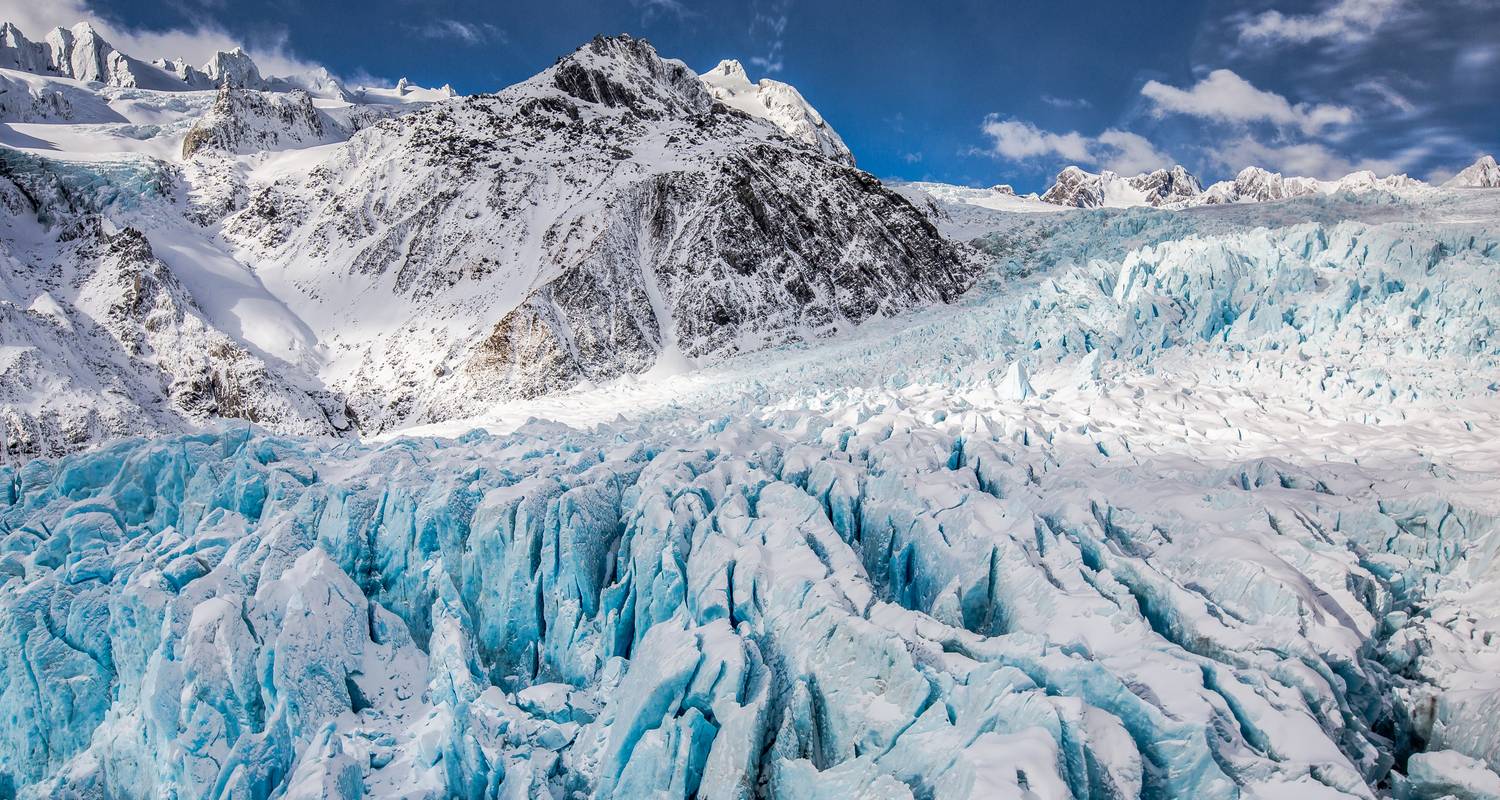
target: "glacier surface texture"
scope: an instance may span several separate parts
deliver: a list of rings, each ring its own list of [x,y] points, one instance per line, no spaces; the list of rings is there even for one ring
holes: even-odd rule
[[[0,468],[0,782],[24,797],[604,797],[639,798],[1488,797],[1500,764],[1497,583],[1496,230],[1471,215],[1494,212],[1490,193],[1419,204],[1341,199],[1184,215],[1144,210],[1001,219],[979,243],[1001,263],[961,304],[876,323],[820,345],[763,353],[661,381],[631,381],[563,396],[579,422],[486,420],[491,432],[367,443],[275,436],[243,423]],[[637,411],[600,422],[589,415],[624,403]]]

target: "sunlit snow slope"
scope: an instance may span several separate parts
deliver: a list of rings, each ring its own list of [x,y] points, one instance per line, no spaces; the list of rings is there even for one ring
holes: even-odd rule
[[[376,445],[270,436],[240,422],[202,435],[122,441],[85,454],[0,468],[0,777],[24,797],[1210,798],[1481,797],[1499,780],[1500,640],[1500,410],[1495,305],[1500,301],[1500,191],[1454,189],[1413,202],[1384,195],[1317,197],[1264,205],[965,217],[995,265],[961,303],[867,324],[849,336],[502,405],[481,417]]]

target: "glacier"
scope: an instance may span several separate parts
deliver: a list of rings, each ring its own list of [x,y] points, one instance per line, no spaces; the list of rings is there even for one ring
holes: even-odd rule
[[[1492,796],[1500,754],[1492,720],[1500,701],[1500,495],[1497,195],[1481,189],[1414,201],[1386,195],[1318,197],[1252,207],[969,215],[939,224],[971,233],[996,264],[960,303],[868,323],[850,335],[750,354],[685,374],[585,387],[377,441],[284,436],[238,421],[186,435],[118,440],[86,452],[0,467],[0,795],[34,798],[674,797],[903,798],[1418,798]]]

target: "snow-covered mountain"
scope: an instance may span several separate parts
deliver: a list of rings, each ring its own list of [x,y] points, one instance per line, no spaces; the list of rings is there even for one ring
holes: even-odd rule
[[[1405,175],[1393,175],[1382,178],[1367,170],[1355,172],[1333,182],[1303,177],[1284,177],[1280,174],[1256,167],[1247,167],[1232,180],[1213,184],[1197,196],[1186,199],[1188,204],[1207,204],[1273,201],[1308,195],[1346,193],[1360,194],[1374,191],[1401,192],[1426,188],[1426,184]]]
[[[644,41],[623,37],[595,40],[531,79],[494,95],[438,102],[367,103],[255,88],[253,64],[212,90],[159,93],[6,72],[58,102],[27,105],[27,118],[50,114],[44,122],[10,124],[16,154],[1,173],[15,195],[12,241],[12,303],[22,310],[44,291],[69,310],[74,296],[34,277],[40,267],[60,262],[81,275],[97,268],[74,244],[70,226],[144,232],[142,256],[203,277],[183,280],[182,306],[200,305],[205,325],[257,355],[273,382],[312,398],[295,424],[268,412],[249,417],[284,432],[377,431],[478,413],[498,400],[539,395],[652,369],[669,371],[769,346],[823,337],[915,306],[953,300],[971,284],[978,268],[973,254],[941,237],[922,213],[828,148],[837,138],[789,86],[763,82],[764,115],[744,113],[715,100],[709,86],[679,62],[663,59]],[[118,393],[98,386],[95,401],[37,406],[20,390],[6,411],[11,450],[46,452],[141,428],[128,419],[201,421],[203,404],[185,405],[147,382]],[[828,136],[808,138],[779,102],[795,98]],[[167,364],[161,380],[190,380]],[[208,72],[231,75],[233,59]]]
[[[1197,179],[1179,165],[1169,170],[1161,169],[1131,177],[1123,177],[1113,172],[1090,173],[1075,166],[1069,166],[1059,173],[1053,184],[1040,198],[1043,202],[1078,208],[1117,208],[1143,205],[1160,206],[1187,200],[1197,195],[1202,191]]]
[[[1040,198],[1044,202],[1076,208],[1123,208],[1139,206],[1172,207],[1234,203],[1277,201],[1296,197],[1342,193],[1360,194],[1377,191],[1396,193],[1419,191],[1430,187],[1422,181],[1403,175],[1379,177],[1369,170],[1355,172],[1336,181],[1301,177],[1289,177],[1257,167],[1246,167],[1233,180],[1218,182],[1203,190],[1197,179],[1179,165],[1170,170],[1162,169],[1128,178],[1109,171],[1092,173],[1070,165],[1059,173],[1053,184]],[[1452,187],[1500,185],[1500,173],[1493,170],[1493,159],[1487,169],[1484,158],[1444,185]]]
[[[350,397],[366,430],[472,414],[499,400],[540,395],[688,359],[712,358],[832,333],[877,315],[955,298],[972,282],[973,268],[909,203],[806,139],[788,137],[776,123],[726,110],[685,65],[661,58],[643,40],[598,38],[535,77],[492,96],[437,106],[366,130],[299,181],[280,181],[262,190],[243,211],[225,221],[225,231],[280,296],[299,297],[300,314],[329,346],[328,382]]]
[[[1459,172],[1442,185],[1448,188],[1500,188],[1500,166],[1492,155],[1486,155],[1481,157],[1473,164]]]

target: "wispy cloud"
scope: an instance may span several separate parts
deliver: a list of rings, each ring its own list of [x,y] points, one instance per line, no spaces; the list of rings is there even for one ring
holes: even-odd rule
[[[1331,40],[1341,44],[1362,41],[1396,17],[1401,11],[1405,0],[1337,0],[1316,14],[1288,15],[1274,9],[1240,20],[1238,31],[1242,41],[1267,44],[1286,43],[1307,43],[1320,40]]]
[[[750,61],[763,73],[768,75],[780,72],[784,66],[783,57],[784,37],[788,24],[789,0],[776,0],[766,12],[758,11],[753,14],[750,30],[751,39],[765,42],[763,54],[750,57]]]
[[[680,21],[696,16],[695,12],[679,0],[630,0],[632,6],[636,8],[641,14],[643,23],[648,23],[659,17],[672,17]]]
[[[983,131],[992,141],[990,154],[1010,161],[1019,162],[1045,158],[1056,158],[1082,165],[1097,166],[1123,174],[1133,174],[1160,168],[1173,163],[1173,159],[1139,134],[1110,128],[1096,136],[1087,136],[1075,131],[1060,133],[1043,130],[1028,121],[1001,118],[991,114],[984,122]]]
[[[500,28],[488,22],[472,23],[449,18],[439,18],[410,28],[421,37],[441,41],[455,41],[468,46],[472,46],[489,43],[504,43],[508,40],[505,32]]]
[[[1093,106],[1087,99],[1081,98],[1066,98],[1055,96],[1048,94],[1043,94],[1041,97],[1042,102],[1053,107],[1065,109],[1088,108]]]
[[[1143,87],[1140,93],[1153,104],[1152,113],[1159,117],[1176,114],[1239,124],[1267,122],[1282,128],[1295,129],[1307,135],[1319,135],[1332,128],[1348,125],[1354,121],[1355,111],[1346,106],[1328,104],[1292,103],[1280,94],[1259,89],[1229,69],[1218,69],[1186,90],[1150,80]]]
[[[1411,114],[1417,111],[1417,105],[1388,83],[1378,79],[1367,79],[1356,84],[1350,88],[1352,92],[1374,98],[1382,105],[1395,110],[1403,114]]]

